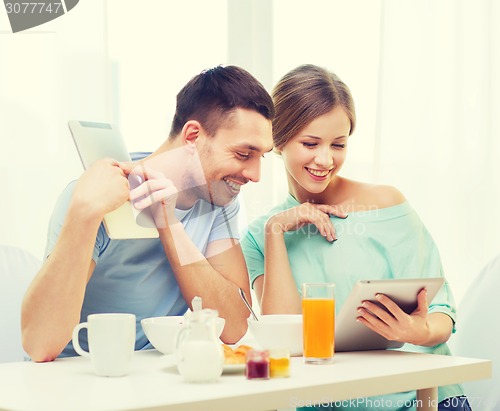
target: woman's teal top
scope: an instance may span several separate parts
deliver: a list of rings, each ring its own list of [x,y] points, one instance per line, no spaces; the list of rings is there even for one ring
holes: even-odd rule
[[[338,240],[331,244],[320,235],[315,225],[306,225],[298,230],[285,233],[284,237],[291,269],[299,294],[303,282],[335,282],[336,311],[340,309],[357,280],[427,277],[443,276],[443,270],[438,250],[432,238],[416,213],[407,201],[398,205],[380,209],[375,208],[362,211],[351,212],[345,220],[331,215]],[[289,194],[285,201],[251,223],[243,234],[242,245],[252,286],[256,278],[264,274],[264,227],[268,217],[300,204]],[[355,410],[412,410],[416,392],[407,392],[377,398],[384,400],[384,408],[380,408],[381,402],[374,402],[372,398],[356,402]],[[456,312],[454,300],[449,286],[447,281],[429,305],[429,312],[441,312],[449,315],[455,324]],[[441,354],[450,354],[447,344],[443,344],[433,347],[425,347],[406,344],[400,350]],[[464,394],[460,385],[453,385],[439,388],[439,400]],[[347,402],[343,404],[333,404],[333,409],[353,409]],[[306,399],[290,406],[309,405]],[[322,411],[330,408],[321,406]]]

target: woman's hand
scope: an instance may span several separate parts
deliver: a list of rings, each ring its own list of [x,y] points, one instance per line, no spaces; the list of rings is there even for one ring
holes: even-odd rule
[[[277,214],[269,218],[266,224],[266,232],[272,234],[282,234],[285,232],[298,230],[305,225],[312,224],[316,226],[320,234],[331,243],[337,239],[334,226],[330,219],[330,215],[334,215],[341,218],[346,218],[347,215],[340,207],[306,202]]]
[[[387,311],[378,305],[369,301],[364,301],[358,310],[359,314],[358,321],[366,325],[367,327],[391,341],[396,341],[418,345],[436,345],[431,340],[431,330],[428,319],[428,312],[427,291],[423,288],[417,295],[418,304],[416,309],[410,314],[405,313],[397,304],[388,297],[382,294],[377,294],[376,298],[379,303],[385,307]]]

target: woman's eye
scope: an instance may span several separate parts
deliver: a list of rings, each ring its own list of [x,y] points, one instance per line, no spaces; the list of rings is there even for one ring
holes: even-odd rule
[[[304,142],[302,143],[304,147],[306,147],[311,148],[316,146],[317,144],[318,143],[314,143]]]
[[[338,149],[343,149],[345,148],[345,144],[333,144],[334,147]]]

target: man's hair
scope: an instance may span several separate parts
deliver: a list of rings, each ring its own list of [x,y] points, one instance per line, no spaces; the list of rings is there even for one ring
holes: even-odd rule
[[[238,108],[253,110],[272,121],[274,117],[274,108],[272,100],[269,94],[258,80],[245,70],[237,66],[217,67],[206,70],[192,78],[180,91],[177,95],[176,111],[172,123],[170,134],[170,138],[174,137],[180,133],[185,123],[191,120],[197,120],[209,135],[213,136],[226,118]]]

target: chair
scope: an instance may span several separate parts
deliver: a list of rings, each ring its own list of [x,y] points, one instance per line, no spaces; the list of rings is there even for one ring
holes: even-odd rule
[[[25,292],[32,279],[39,269],[41,264],[36,258],[26,251],[12,246],[0,245],[0,363],[5,362],[22,361],[27,357],[22,348],[20,319],[21,315],[21,303]]]
[[[484,410],[500,410],[500,392],[498,388],[500,384],[500,351],[498,347],[500,340],[500,329],[498,321],[499,310],[498,305],[500,289],[500,254],[485,266],[469,287],[458,307],[458,313],[457,332],[450,341],[450,347],[453,353],[458,356],[489,359],[493,361],[493,375],[491,379],[465,383],[464,388],[473,409]]]

